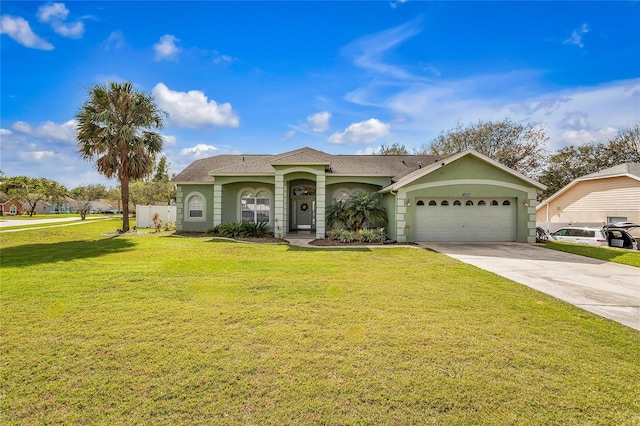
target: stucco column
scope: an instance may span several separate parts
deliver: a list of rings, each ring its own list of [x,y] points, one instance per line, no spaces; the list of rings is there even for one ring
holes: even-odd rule
[[[284,176],[281,171],[277,170],[276,169],[274,195],[274,220],[273,229],[275,237],[280,238],[284,238],[286,231],[285,202],[285,187]]]
[[[396,209],[396,233],[397,237],[396,240],[403,243],[407,242],[408,235],[409,231],[408,226],[405,215],[406,215],[406,191],[399,191],[396,198],[395,211]]]
[[[214,184],[213,191],[213,226],[216,226],[222,224],[222,185]]]
[[[176,194],[176,231],[182,231],[183,229],[184,208],[182,187],[179,185],[177,185]]]
[[[323,173],[316,176],[316,239],[325,239],[325,226],[326,188],[326,177]]]

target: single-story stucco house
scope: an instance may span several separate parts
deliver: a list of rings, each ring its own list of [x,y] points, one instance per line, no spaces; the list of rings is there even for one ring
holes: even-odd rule
[[[535,208],[537,191],[545,186],[470,149],[447,158],[439,158],[428,155],[333,155],[309,148],[300,149],[275,155],[220,155],[195,161],[173,179],[177,187],[177,230],[202,232],[216,225],[238,221],[267,221],[277,237],[298,232],[308,233],[317,238],[325,238],[325,207],[346,199],[355,192],[379,192],[388,215],[387,236],[400,242],[419,241],[504,241],[535,242]]]
[[[640,163],[625,163],[578,178],[539,204],[536,209],[536,220],[539,226],[552,232],[560,227],[568,225],[599,226],[609,223],[626,222],[640,223]]]

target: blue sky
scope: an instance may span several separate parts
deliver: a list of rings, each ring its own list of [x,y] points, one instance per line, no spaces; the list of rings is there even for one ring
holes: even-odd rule
[[[401,1],[277,2],[137,2],[69,1],[65,2],[3,1],[0,6],[0,85],[0,169],[8,176],[24,175],[54,179],[70,187],[99,183],[116,186],[96,173],[92,164],[78,157],[74,136],[74,116],[91,86],[112,81],[132,80],[136,88],[153,94],[159,106],[170,114],[162,133],[172,172],[179,172],[195,159],[226,153],[276,153],[307,146],[334,154],[368,154],[384,144],[400,143],[412,149],[429,143],[434,137],[460,123],[503,119],[543,125],[550,139],[547,149],[553,152],[562,146],[607,141],[621,129],[640,121],[640,3],[632,2],[431,2]]]

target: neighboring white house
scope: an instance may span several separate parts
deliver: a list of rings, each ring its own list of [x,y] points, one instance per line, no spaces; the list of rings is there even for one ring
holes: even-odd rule
[[[597,226],[608,223],[625,222],[640,223],[640,163],[626,163],[584,176],[575,180],[539,204],[536,208],[536,219],[537,225],[551,231],[567,225]]]

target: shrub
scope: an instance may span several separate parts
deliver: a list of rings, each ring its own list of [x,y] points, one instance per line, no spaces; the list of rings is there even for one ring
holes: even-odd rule
[[[220,229],[221,225],[217,225],[215,226],[207,229],[205,233],[208,235],[217,236],[221,235],[220,234]]]
[[[354,239],[354,233],[348,230],[344,229],[334,229],[333,232],[333,239],[339,241],[343,243],[348,243],[353,241]]]
[[[209,233],[227,238],[261,238],[270,234],[271,230],[266,222],[260,222],[256,223],[237,221],[220,225],[219,225],[207,231]]]
[[[384,228],[372,228],[368,229],[361,230],[363,231],[363,242],[382,242],[386,240],[386,235],[384,232]]]
[[[251,222],[242,222],[241,229],[241,237],[250,238],[259,238],[264,237],[270,233],[271,229],[266,222],[259,222],[255,223]]]

